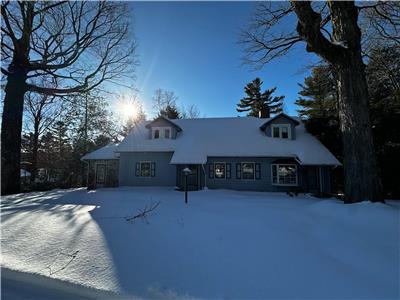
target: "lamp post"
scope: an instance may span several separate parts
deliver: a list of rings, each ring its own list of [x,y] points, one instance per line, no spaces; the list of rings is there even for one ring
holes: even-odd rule
[[[185,178],[185,204],[189,203],[188,202],[187,183],[187,178],[191,173],[192,171],[187,167],[182,170],[183,174],[184,172]]]

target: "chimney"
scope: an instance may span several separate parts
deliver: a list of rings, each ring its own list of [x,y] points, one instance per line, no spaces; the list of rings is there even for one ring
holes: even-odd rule
[[[259,110],[259,118],[269,118],[270,116],[269,117],[269,112],[267,108],[263,108]]]

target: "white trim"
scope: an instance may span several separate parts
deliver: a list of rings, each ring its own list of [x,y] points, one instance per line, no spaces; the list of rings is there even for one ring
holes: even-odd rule
[[[172,139],[172,127],[164,126],[160,126],[162,127],[152,127],[152,139]],[[165,130],[169,130],[169,138],[166,138],[165,135]],[[155,131],[158,130],[159,132],[159,137],[157,138],[155,138]]]
[[[298,186],[298,169],[296,164],[286,163],[273,163],[275,164],[271,164],[271,184],[275,186]],[[294,184],[280,184],[279,181],[278,168],[279,166],[283,166],[286,165],[295,166],[296,172],[296,183]],[[277,166],[277,179],[278,183],[274,183],[273,180],[273,166]]]
[[[256,180],[255,175],[255,166],[256,162],[241,162],[241,180],[250,181],[254,181]],[[243,177],[243,164],[253,164],[253,178],[251,179],[246,178],[245,180]],[[261,170],[260,171],[261,173]]]
[[[291,125],[289,124],[271,124],[271,137],[274,138],[289,139],[293,138],[291,136]],[[288,132],[288,138],[283,138],[282,135],[282,128],[287,128]],[[279,137],[274,137],[274,131],[273,133],[274,128],[279,128]]]
[[[214,179],[226,179],[226,162],[215,162],[213,163],[214,165]],[[224,164],[224,177],[217,177],[216,174],[216,169],[215,165],[218,164]]]
[[[139,161],[139,176],[136,177],[146,178],[150,178],[152,177],[151,174],[151,164],[154,162],[152,161]],[[142,167],[142,163],[149,163],[150,165],[150,169],[149,169],[150,171],[149,176],[144,176],[140,175],[143,173],[141,173]]]

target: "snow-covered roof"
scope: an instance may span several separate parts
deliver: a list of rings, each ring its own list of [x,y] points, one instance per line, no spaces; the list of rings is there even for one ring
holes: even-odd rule
[[[118,144],[110,144],[106,146],[105,146],[94,151],[85,155],[80,159],[83,160],[94,160],[111,159],[115,159],[119,158],[116,155],[115,151],[117,148]]]
[[[252,117],[230,117],[226,118],[206,118],[169,120],[182,129],[175,139],[150,139],[149,131],[146,127],[150,122],[146,121],[139,123],[117,148],[115,152],[174,152],[170,164],[205,164],[208,156],[243,157],[292,157],[298,160],[302,165],[340,165],[339,161],[313,136],[305,131],[303,123],[295,127],[296,133],[296,139],[292,140],[267,137],[260,127],[269,120]],[[296,120],[299,118],[291,117]]]

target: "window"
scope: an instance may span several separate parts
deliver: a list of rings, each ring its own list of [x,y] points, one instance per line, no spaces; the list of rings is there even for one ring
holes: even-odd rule
[[[255,172],[254,163],[250,162],[244,162],[246,163],[242,163],[241,168],[242,166],[242,179],[247,180],[251,180],[255,179]]]
[[[297,165],[293,164],[273,164],[272,167],[272,184],[277,185],[296,186],[297,184]]]
[[[168,128],[167,127],[164,131],[164,137],[167,139],[171,138],[170,137],[170,129]]]
[[[272,124],[271,127],[272,133],[272,137],[277,138],[290,139],[291,137],[290,125],[288,124]]]
[[[215,178],[219,179],[223,179],[226,178],[226,164],[224,163],[215,163],[214,166],[215,164],[214,170],[215,168]]]
[[[149,162],[141,162],[140,165],[140,177],[150,177],[151,175],[151,163]]]
[[[172,130],[171,127],[153,127],[152,130],[152,138],[155,139],[160,139],[162,138],[169,139],[171,138],[171,134]]]
[[[154,172],[156,171],[155,169],[156,165],[155,162],[147,161],[136,162],[136,168],[135,175],[138,177],[155,177],[156,173]]]

